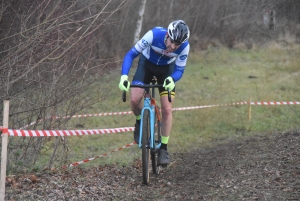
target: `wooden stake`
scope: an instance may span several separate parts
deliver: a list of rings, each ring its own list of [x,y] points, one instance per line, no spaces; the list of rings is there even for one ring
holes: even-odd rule
[[[5,188],[6,174],[7,156],[8,135],[8,128],[9,110],[9,102],[8,100],[4,100],[3,105],[3,129],[5,129],[6,130],[2,130],[2,143],[1,162],[1,168],[0,193],[0,201],[4,201],[5,195]]]
[[[249,100],[248,113],[248,120],[251,120],[251,97]]]

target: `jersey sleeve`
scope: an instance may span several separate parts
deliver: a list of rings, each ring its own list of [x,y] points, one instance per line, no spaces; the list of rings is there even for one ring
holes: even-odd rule
[[[128,75],[133,61],[142,51],[152,44],[153,38],[153,34],[152,30],[150,30],[133,46],[127,53],[124,58],[122,66],[122,75]]]
[[[182,76],[184,72],[187,61],[188,56],[190,47],[189,45],[189,43],[177,57],[175,61],[175,68],[173,74],[171,76],[175,82],[181,79]]]

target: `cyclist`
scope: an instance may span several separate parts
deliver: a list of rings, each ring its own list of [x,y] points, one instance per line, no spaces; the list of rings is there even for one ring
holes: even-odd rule
[[[158,84],[162,84],[164,86],[159,88],[161,107],[162,115],[161,142],[161,146],[158,152],[158,165],[168,165],[170,162],[169,156],[167,150],[167,146],[172,124],[172,102],[168,102],[168,91],[169,89],[173,100],[175,96],[175,83],[180,80],[184,72],[190,47],[188,40],[190,35],[189,29],[186,23],[182,20],[177,20],[170,23],[167,29],[162,27],[156,27],[148,31],[131,49],[125,56],[123,61],[121,77],[119,87],[123,91],[129,91],[130,85],[128,81],[128,76],[133,60],[140,55],[137,69],[133,78],[132,83],[141,85],[150,83],[153,77],[156,76]],[[131,88],[131,108],[136,118],[134,134],[134,139],[138,144],[139,138],[141,112],[143,105],[142,101],[144,93],[144,89],[140,88]],[[127,81],[128,85],[123,84]]]

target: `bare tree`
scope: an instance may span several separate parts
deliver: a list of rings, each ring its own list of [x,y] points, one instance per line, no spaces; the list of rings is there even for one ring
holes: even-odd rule
[[[139,38],[140,38],[140,34],[142,27],[143,21],[143,17],[145,9],[146,1],[148,0],[142,0],[139,11],[139,17],[137,23],[137,24],[134,36],[133,44],[136,44],[134,43],[138,42]]]
[[[61,129],[69,119],[62,119],[50,118],[56,116],[70,116],[99,100],[105,91],[91,86],[110,69],[121,61],[109,55],[106,47],[100,45],[104,42],[103,37],[107,33],[101,28],[113,26],[115,22],[113,17],[128,1],[121,1],[112,5],[112,1],[88,1],[84,4],[76,1],[53,1],[49,0],[37,1],[33,0],[20,4],[16,1],[9,1],[2,5],[1,27],[5,27],[1,33],[0,46],[1,50],[0,73],[1,78],[0,95],[2,99],[10,99],[10,109],[11,113],[10,122],[10,128],[19,128],[31,122],[43,122],[32,125],[28,129]],[[35,163],[44,143],[53,138],[29,138],[23,139],[15,138],[10,141],[9,152],[11,161],[17,161],[23,165]],[[67,153],[67,139],[57,138],[54,143],[55,147],[48,165],[49,167],[53,165],[54,158],[58,156],[58,148]]]

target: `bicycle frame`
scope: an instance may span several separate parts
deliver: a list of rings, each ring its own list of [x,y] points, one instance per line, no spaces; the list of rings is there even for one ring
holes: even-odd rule
[[[144,96],[144,106],[141,113],[142,118],[145,110],[149,110],[150,118],[150,140],[149,138],[150,143],[148,148],[153,149],[155,150],[160,148],[161,144],[160,142],[155,143],[155,132],[154,134],[155,128],[155,117],[157,117],[158,122],[161,123],[160,121],[160,117],[159,112],[157,107],[156,102],[154,98],[155,94],[154,95],[154,90],[152,90],[152,97],[150,94],[150,89],[146,89]],[[140,126],[139,145],[138,143],[139,148],[142,148],[142,134],[143,122],[142,120]]]
[[[144,113],[145,110],[149,110],[150,116],[150,141],[149,148],[153,150],[159,149],[161,145],[159,141],[156,145],[155,138],[155,132],[154,134],[155,128],[155,118],[157,115],[158,122],[161,123],[161,121],[157,105],[156,106],[155,96],[155,92],[154,88],[162,86],[163,85],[155,85],[155,81],[151,83],[153,84],[151,85],[130,85],[130,87],[136,87],[143,88],[145,89],[144,100],[144,106],[141,112],[141,116],[143,117]],[[143,121],[141,121],[140,128],[139,141],[138,145],[140,149],[142,146],[142,135]],[[126,93],[127,92],[123,91],[122,98],[123,102],[126,102]],[[171,97],[171,93],[169,89],[168,94],[168,99],[170,103],[172,101]],[[125,85],[127,86],[128,82],[126,81]],[[155,76],[153,80],[156,80]],[[149,90],[152,88],[152,91]],[[151,97],[151,92],[152,92],[152,96]]]

